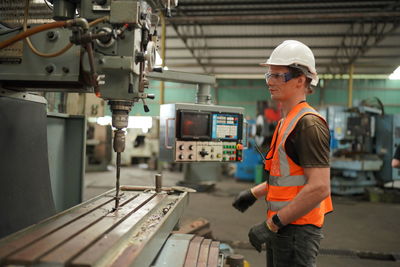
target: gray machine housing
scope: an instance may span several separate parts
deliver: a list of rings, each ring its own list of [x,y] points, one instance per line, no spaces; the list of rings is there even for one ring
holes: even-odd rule
[[[377,174],[377,176],[381,181],[386,182],[390,182],[396,180],[400,180],[400,169],[392,168],[391,163],[396,147],[400,146],[400,114],[389,114],[391,115],[378,116],[376,123],[376,147],[378,154],[380,154],[383,160],[383,165],[381,169]]]
[[[139,86],[142,78],[144,67],[152,60],[152,51],[145,51],[142,35],[150,31],[152,10],[144,1],[126,0],[106,1],[101,6],[94,1],[54,1],[53,17],[58,20],[73,19],[77,7],[81,12],[81,17],[91,21],[109,15],[109,21],[99,23],[89,28],[91,34],[116,31],[124,24],[131,25],[124,32],[122,37],[110,39],[109,43],[103,43],[98,40],[93,40],[94,69],[100,82],[98,86],[101,98],[108,100],[123,100],[136,102],[141,98],[146,98],[143,88]],[[90,80],[92,75],[88,54],[81,45],[73,45],[67,52],[55,57],[42,57],[35,55],[23,41],[18,41],[10,46],[0,50],[0,79],[3,87],[13,90],[30,91],[58,91],[86,93],[93,92],[93,85]],[[52,53],[60,50],[68,44],[73,34],[71,29],[55,28],[34,34],[30,38],[34,46],[41,52]],[[6,40],[19,32],[0,36],[0,41]],[[145,57],[141,60],[137,59],[141,55]],[[140,14],[144,19],[140,20]],[[68,10],[69,5],[72,11]],[[34,27],[38,26],[30,24]]]
[[[231,161],[235,162],[242,161],[242,154],[243,144],[246,145],[247,141],[243,118],[244,108],[238,107],[182,103],[175,103],[173,104],[165,104],[160,106],[160,160],[171,162],[212,162]],[[180,111],[199,112],[214,112],[224,114],[235,114],[239,115],[239,125],[242,126],[237,128],[237,139],[233,140],[216,139],[203,141],[194,139],[190,140],[179,138],[179,131],[180,119],[178,115]]]

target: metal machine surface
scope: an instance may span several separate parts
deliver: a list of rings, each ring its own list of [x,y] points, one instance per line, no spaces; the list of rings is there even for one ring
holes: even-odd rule
[[[120,210],[113,211],[114,190],[110,191],[28,228],[12,235],[0,241],[0,265],[5,266],[11,265],[88,266],[136,266],[141,267],[150,266],[165,241],[181,216],[188,201],[187,192],[178,191],[170,188],[149,188],[143,191],[137,188],[122,187]]]
[[[112,115],[112,125],[115,129],[114,134],[113,148],[117,155],[116,209],[118,205],[118,194],[121,154],[125,148],[125,134],[124,130],[127,126],[129,113],[135,102],[142,100],[145,110],[148,110],[145,99],[155,97],[144,92],[149,83],[146,75],[154,69],[157,41],[157,32],[154,18],[158,18],[153,12],[152,8],[147,2],[134,0],[102,1],[56,0],[50,1],[53,5],[51,16],[55,22],[46,17],[41,19],[51,23],[36,25],[28,29],[28,20],[30,8],[30,1],[22,1],[3,2],[1,8],[6,23],[14,27],[1,30],[0,42],[0,87],[12,90],[40,91],[94,92],[98,96],[108,101]],[[11,10],[18,10],[18,7],[24,11],[22,24]],[[170,2],[151,1],[154,7],[162,8],[166,2],[170,8]]]
[[[168,9],[178,1],[105,0],[88,1],[76,0],[48,0],[53,6],[50,16],[37,18],[35,14],[43,14],[41,8],[48,8],[43,4],[40,8],[37,1],[20,0],[0,2],[2,15],[8,14],[1,22],[6,22],[10,27],[0,27],[0,90],[41,92],[57,91],[87,93],[92,92],[108,102],[112,115],[112,125],[114,129],[113,149],[117,153],[116,190],[68,210],[27,229],[0,240],[0,265],[9,264],[21,264],[26,265],[46,263],[53,265],[80,265],[149,266],[154,257],[181,215],[187,193],[174,195],[170,189],[165,193],[132,192],[119,187],[121,153],[125,150],[125,129],[128,124],[128,117],[134,103],[142,101],[147,112],[146,99],[155,97],[146,93],[149,78],[167,81],[186,81],[199,84],[200,92],[197,97],[204,103],[208,101],[209,94],[201,94],[210,90],[210,84],[215,83],[215,77],[202,75],[199,82],[194,80],[201,76],[169,72],[153,73],[157,42],[156,27],[159,19],[154,12],[153,8]],[[23,10],[23,22],[16,20],[15,12],[21,15]],[[42,161],[45,170],[49,162]],[[30,12],[37,8],[40,12]],[[43,180],[48,178],[40,175]],[[32,13],[32,19],[27,17]]]
[[[182,162],[219,162],[224,161],[233,162],[242,161],[243,139],[243,117],[244,109],[236,107],[193,104],[185,103],[160,105],[160,158],[165,161]]]
[[[391,182],[396,180],[400,180],[400,169],[392,168],[391,163],[396,147],[400,146],[400,114],[396,114],[394,115],[390,115],[378,116],[376,124],[376,147],[377,151],[381,156],[383,160],[383,165],[381,169],[377,172],[377,176],[381,181],[386,182]]]
[[[177,267],[187,267],[196,266],[200,267],[204,266],[211,267],[224,266],[224,255],[219,253],[219,242],[208,239],[202,237],[189,234],[173,234],[164,245],[163,249],[151,267],[168,267],[172,266]],[[241,266],[232,264],[231,266]]]

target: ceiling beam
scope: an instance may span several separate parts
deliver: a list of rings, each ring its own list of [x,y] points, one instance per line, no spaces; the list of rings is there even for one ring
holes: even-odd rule
[[[237,68],[252,67],[260,67],[261,70],[263,67],[253,63],[207,63],[202,65],[209,67],[233,67]],[[373,62],[356,62],[355,65],[360,67],[367,68],[375,69],[380,68],[392,68],[392,70],[394,66],[397,66],[396,63],[390,64],[385,64]],[[188,67],[198,67],[200,66],[196,63],[190,63],[176,64],[170,63],[172,64],[168,64],[168,67],[181,67],[179,68]],[[331,66],[331,63],[322,63],[317,66],[318,67],[327,67]]]
[[[368,36],[371,34],[366,32],[364,33],[353,32],[353,33],[344,32],[342,33],[287,33],[281,34],[283,33],[271,34],[243,34],[243,33],[224,35],[219,34],[217,35],[207,35],[201,36],[201,38],[210,39],[233,39],[260,38],[308,38],[331,37],[335,38],[339,37],[342,38],[343,36],[354,37],[363,37]],[[196,35],[185,35],[185,39],[195,39],[200,37]],[[400,36],[400,33],[392,32],[387,34],[387,36]],[[180,39],[180,36],[168,36],[168,39]]]
[[[400,11],[395,11],[391,12],[361,12],[341,13],[343,12],[322,14],[321,13],[309,14],[293,14],[271,15],[259,15],[221,16],[188,16],[174,17],[169,19],[170,22],[175,24],[184,23],[188,23],[188,22],[201,24],[204,23],[211,23],[215,24],[219,22],[250,22],[248,21],[262,22],[282,20],[294,22],[312,20],[329,20],[336,19],[334,20],[347,19],[357,20],[361,19],[365,20],[370,19],[374,19],[395,18],[400,16]]]
[[[388,36],[390,36],[400,27],[400,20],[398,17],[394,23],[389,23],[380,21],[376,21],[372,24],[368,24],[361,20],[351,25],[343,37],[341,42],[335,52],[330,69],[337,68],[339,69],[339,73],[343,73],[347,72],[350,66],[357,62],[359,58],[363,57],[367,51],[374,47],[377,47],[382,40]],[[384,8],[389,13],[394,10],[398,9],[400,5],[400,1],[397,0]],[[355,31],[357,33],[364,33],[358,36],[354,36]],[[343,55],[348,58],[345,60],[341,60]]]
[[[186,49],[189,51],[192,56],[196,61],[198,65],[199,66],[203,69],[205,73],[209,73],[208,72],[205,66],[198,57],[198,56],[195,51],[190,44],[189,45],[188,39],[184,33],[182,33],[180,29],[177,25],[173,24],[173,28],[174,28],[179,38],[180,39],[181,39],[184,44]],[[202,38],[202,36],[198,36],[198,38]],[[171,59],[168,57],[167,55],[167,59]],[[170,38],[170,36],[167,37]]]
[[[276,46],[250,46],[252,47],[246,46],[234,47],[228,46],[230,47],[224,46],[208,46],[208,50],[271,50],[276,48]],[[375,47],[373,48],[375,49],[399,49],[399,45],[380,45]],[[313,45],[309,46],[311,50],[320,49],[325,49],[329,50],[333,49],[337,49],[337,46],[311,46]],[[184,47],[172,46],[167,46],[167,49],[171,51],[176,50],[185,50],[188,48]],[[203,47],[192,47],[192,49],[203,49]]]
[[[383,9],[382,6],[376,7],[356,7],[358,8],[351,7],[345,8],[347,7],[340,8],[334,7],[328,8],[324,7],[320,8],[316,7],[290,7],[290,9],[286,9],[281,6],[278,8],[268,8],[253,6],[255,7],[248,7],[234,6],[230,8],[207,9],[209,8],[201,9],[180,9],[181,11],[184,10],[186,16],[196,16],[200,17],[219,16],[244,16],[249,15],[253,16],[260,15],[291,15],[314,14],[326,14],[339,13],[343,14],[356,12],[359,13],[371,13]],[[178,17],[180,15],[175,15]]]
[[[260,56],[200,56],[196,57],[199,59],[214,60],[235,60],[239,59],[241,60],[252,59],[256,59],[261,60]],[[358,58],[369,59],[395,59],[400,57],[400,51],[396,51],[398,52],[397,54],[387,55],[362,55]],[[166,58],[169,60],[180,60],[193,59],[193,57],[187,56],[170,56]],[[331,59],[334,57],[331,55],[327,56],[318,56],[314,57],[318,60],[319,59]],[[341,55],[337,57],[339,57],[344,59],[348,59],[348,57],[344,55]]]
[[[223,1],[215,1],[217,2],[209,1],[195,1],[179,0],[179,6],[210,6],[233,5],[272,5],[279,4],[277,5],[292,4],[294,0],[267,0],[269,1],[261,0],[253,0],[245,1],[241,0],[235,1],[231,0]],[[352,1],[351,4],[356,5],[360,4],[361,5],[376,5],[378,1],[374,0],[363,0],[361,1]],[[349,0],[324,0],[322,3],[326,5],[327,4],[349,4]],[[316,0],[304,0],[302,1],[296,1],[296,4],[303,5],[312,4],[316,4]],[[394,2],[394,0],[388,0],[386,1],[382,0],[378,3],[388,4]]]
[[[237,21],[239,22],[233,21],[228,21],[226,22],[211,22],[201,23],[201,25],[206,26],[226,26],[249,25],[271,25],[275,26],[286,25],[293,25],[293,21]],[[340,25],[352,23],[354,22],[354,19],[348,18],[350,19],[334,20],[325,20],[299,21],[295,22],[297,26],[298,25],[306,25],[304,26],[311,25]],[[193,22],[187,22],[185,23],[180,23],[176,25],[183,26],[193,26]],[[383,18],[382,21],[393,21],[393,18]],[[372,22],[372,20],[369,21]],[[168,22],[167,25],[168,27]]]

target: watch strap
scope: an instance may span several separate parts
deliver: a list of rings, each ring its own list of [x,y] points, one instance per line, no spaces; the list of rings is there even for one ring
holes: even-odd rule
[[[272,218],[273,223],[280,228],[284,227],[284,226],[281,221],[278,215],[279,214],[275,214]]]

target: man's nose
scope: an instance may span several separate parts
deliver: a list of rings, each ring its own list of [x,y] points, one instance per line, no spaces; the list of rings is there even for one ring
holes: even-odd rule
[[[273,79],[270,79],[266,80],[266,82],[267,86],[271,86],[275,84],[274,83]]]

